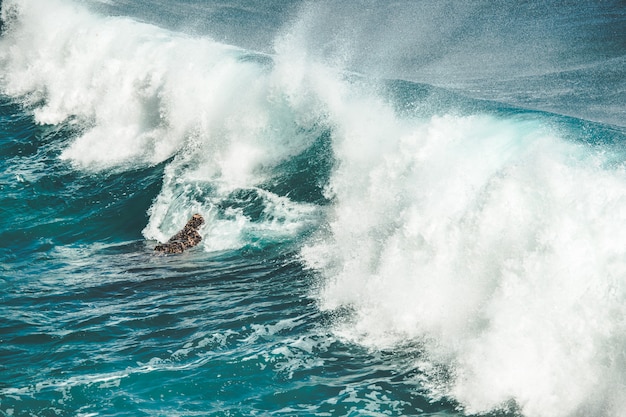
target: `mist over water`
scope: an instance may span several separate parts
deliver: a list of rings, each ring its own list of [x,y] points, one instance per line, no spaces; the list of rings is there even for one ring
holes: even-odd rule
[[[482,1],[452,2],[402,2],[314,3],[305,8],[297,25],[306,33],[308,50],[332,61],[337,59],[346,67],[379,77],[417,81],[455,89],[471,96],[611,123],[623,126],[626,88],[624,81],[626,38],[623,28],[626,23],[626,14],[622,2],[585,3],[575,2],[486,2]]]
[[[272,413],[416,415],[437,412],[470,415],[496,412],[529,416],[619,416],[626,405],[626,303],[626,182],[624,136],[624,12],[618,2],[583,5],[571,3],[402,2],[220,3],[141,1],[4,0],[1,12],[6,31],[0,40],[1,89],[8,101],[4,124],[25,123],[16,134],[6,129],[7,172],[2,178],[3,202],[26,198],[38,236],[24,239],[20,254],[34,257],[36,264],[5,267],[27,288],[66,286],[42,301],[53,310],[58,294],[68,332],[48,327],[50,349],[62,354],[67,337],[93,321],[107,351],[97,370],[85,376],[82,361],[67,379],[53,373],[32,387],[17,376],[0,387],[2,413],[14,413],[31,398],[48,397],[56,409],[94,411],[112,390],[123,407],[147,407],[153,415],[160,409],[144,394],[168,396],[148,388],[153,372],[198,401],[186,412]],[[186,258],[149,257],[151,243],[167,240],[196,211],[206,217],[201,248]],[[64,221],[42,209],[56,190]],[[11,308],[29,300],[12,283],[6,299]],[[16,347],[26,331],[18,319],[7,331]],[[242,411],[230,387],[235,384],[248,394]],[[94,218],[103,219],[85,233],[72,230]],[[6,210],[18,226],[31,228],[25,218]],[[163,316],[149,303],[134,304],[143,297],[165,307]],[[73,355],[99,351],[80,342]],[[101,292],[123,298],[120,311]],[[84,294],[75,304],[65,299],[64,291]],[[169,333],[165,348],[159,348],[161,325]],[[124,211],[146,220],[122,223]],[[113,347],[120,338],[130,345],[117,352]],[[92,387],[96,399],[80,401]],[[86,307],[91,303],[102,307],[95,314]]]
[[[253,2],[201,3],[192,1],[178,2],[105,2],[109,10],[135,14],[143,19],[185,31],[212,36],[216,40],[271,54],[275,39],[286,32],[298,32],[304,50],[318,61],[377,77],[422,82],[456,90],[473,97],[499,101],[515,105],[624,126],[626,94],[625,75],[626,34],[623,29],[626,24],[626,13],[620,1],[589,2],[567,1],[527,2],[505,1],[496,3],[481,0],[463,1],[407,1],[385,2],[367,1],[335,2],[273,1],[259,6]]]

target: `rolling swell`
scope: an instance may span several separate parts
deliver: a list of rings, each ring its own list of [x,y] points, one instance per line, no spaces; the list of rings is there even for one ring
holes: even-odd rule
[[[163,167],[159,166],[122,172],[92,173],[77,172],[66,162],[58,160],[61,148],[73,134],[74,129],[67,124],[56,127],[35,125],[31,117],[25,114],[17,119],[3,121],[4,139],[1,152],[3,156],[2,203],[3,213],[1,238],[13,243],[10,247],[4,247],[8,253],[8,259],[20,256],[20,251],[46,250],[57,245],[103,242],[116,242],[141,238],[141,229],[146,220],[146,209],[160,188]],[[8,115],[12,112],[19,114],[18,107],[5,98],[3,109]]]

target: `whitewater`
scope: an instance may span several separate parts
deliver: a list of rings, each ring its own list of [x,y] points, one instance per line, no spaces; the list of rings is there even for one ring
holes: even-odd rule
[[[262,6],[250,2],[3,0],[0,45],[0,262],[0,414],[6,416],[191,415],[380,415],[576,417],[619,417],[626,408],[626,127],[626,12],[620,3],[555,5],[491,6],[487,3],[276,2]],[[195,212],[205,217],[200,245],[178,256],[154,254],[153,247],[176,233]]]

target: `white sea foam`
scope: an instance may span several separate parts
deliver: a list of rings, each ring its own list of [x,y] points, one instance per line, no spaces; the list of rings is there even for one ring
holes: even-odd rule
[[[343,336],[371,346],[389,349],[411,340],[424,346],[424,357],[416,364],[427,378],[420,382],[436,396],[452,396],[467,413],[480,413],[509,406],[512,399],[526,416],[621,415],[625,405],[626,359],[623,348],[626,342],[626,208],[626,172],[622,164],[609,163],[612,151],[571,142],[539,116],[442,115],[424,119],[398,116],[381,98],[344,83],[329,89],[318,89],[334,132],[333,149],[338,163],[327,191],[335,203],[328,228],[301,252],[305,261],[327,278],[319,294],[321,308],[351,307],[356,318],[336,330]],[[294,51],[301,47],[296,31],[286,42]]]
[[[35,99],[43,99],[45,105],[35,109],[36,120],[41,123],[55,124],[76,116],[84,123],[84,131],[61,156],[83,167],[103,168],[126,162],[156,163],[168,158],[188,140],[191,132],[210,129],[216,120],[223,124],[225,104],[231,101],[235,107],[241,98],[236,88],[248,88],[257,71],[250,65],[236,64],[237,53],[234,48],[219,44],[209,39],[194,39],[171,33],[156,27],[122,18],[99,18],[67,2],[53,0],[45,2],[36,1],[4,2],[5,16],[17,13],[18,19],[10,22],[11,31],[3,39],[0,55],[5,72],[3,82],[5,91],[12,95],[30,95]]]
[[[603,168],[602,158],[584,146],[566,142],[536,121],[511,118],[445,116],[408,124],[368,105],[355,122],[350,111],[342,107],[336,119],[341,128],[335,146],[340,163],[330,185],[336,204],[329,232],[304,249],[303,258],[326,275],[327,281],[319,296],[322,309],[351,306],[357,318],[339,330],[343,336],[374,346],[388,348],[408,339],[425,345],[426,364],[421,366],[426,374],[435,369],[425,383],[435,395],[452,396],[470,413],[480,413],[504,406],[513,398],[527,416],[619,415],[623,409],[626,360],[622,349],[626,340],[625,318],[626,224],[626,174],[622,168]],[[448,368],[448,376],[442,379],[439,374],[441,364]]]
[[[33,106],[36,120],[43,124],[56,124],[69,120],[79,121],[82,131],[60,156],[84,170],[127,169],[142,164],[155,164],[177,155],[166,171],[163,190],[151,209],[151,219],[144,232],[146,237],[163,241],[181,227],[194,211],[208,216],[206,249],[216,250],[240,247],[250,240],[282,238],[297,235],[304,218],[315,219],[315,208],[263,191],[265,221],[255,225],[236,209],[215,215],[215,207],[235,189],[252,189],[272,176],[272,167],[307,148],[316,136],[303,133],[312,129],[318,115],[315,100],[300,100],[311,95],[308,91],[293,92],[291,67],[269,65],[269,58],[215,42],[208,37],[194,38],[124,18],[96,16],[67,1],[6,0],[2,15],[9,29],[0,42],[0,60],[3,70],[2,87],[7,94],[28,99]]]

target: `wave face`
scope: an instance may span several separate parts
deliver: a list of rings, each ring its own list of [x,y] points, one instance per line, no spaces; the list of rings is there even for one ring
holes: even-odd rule
[[[556,416],[619,416],[626,405],[626,327],[626,208],[625,132],[613,97],[587,116],[602,123],[557,114],[517,108],[507,104],[468,98],[480,77],[476,70],[454,88],[371,76],[359,47],[338,42],[366,32],[360,25],[342,34],[324,32],[327,23],[345,19],[347,11],[326,3],[304,4],[287,18],[267,17],[248,4],[249,22],[281,22],[269,49],[264,51],[225,44],[208,35],[181,31],[171,3],[154,2],[155,11],[170,10],[169,29],[136,19],[151,15],[116,1],[80,5],[64,0],[3,0],[0,46],[2,105],[2,169],[3,239],[14,243],[2,251],[5,318],[26,307],[39,292],[40,315],[17,314],[6,327],[9,380],[0,384],[0,407],[6,415],[55,410],[65,413],[175,412],[188,395],[187,413],[355,414],[406,415],[430,414]],[[202,249],[182,259],[150,255],[152,242],[168,240],[196,211],[204,216]],[[50,364],[34,384],[42,358],[52,352],[67,366],[65,375]],[[170,391],[153,388],[155,377],[175,386]],[[180,2],[182,10],[210,10],[192,2]],[[538,83],[550,73],[543,67],[531,77]],[[451,55],[421,68],[432,72]],[[615,53],[601,67],[624,59]],[[388,12],[387,18],[397,20],[401,14]]]

